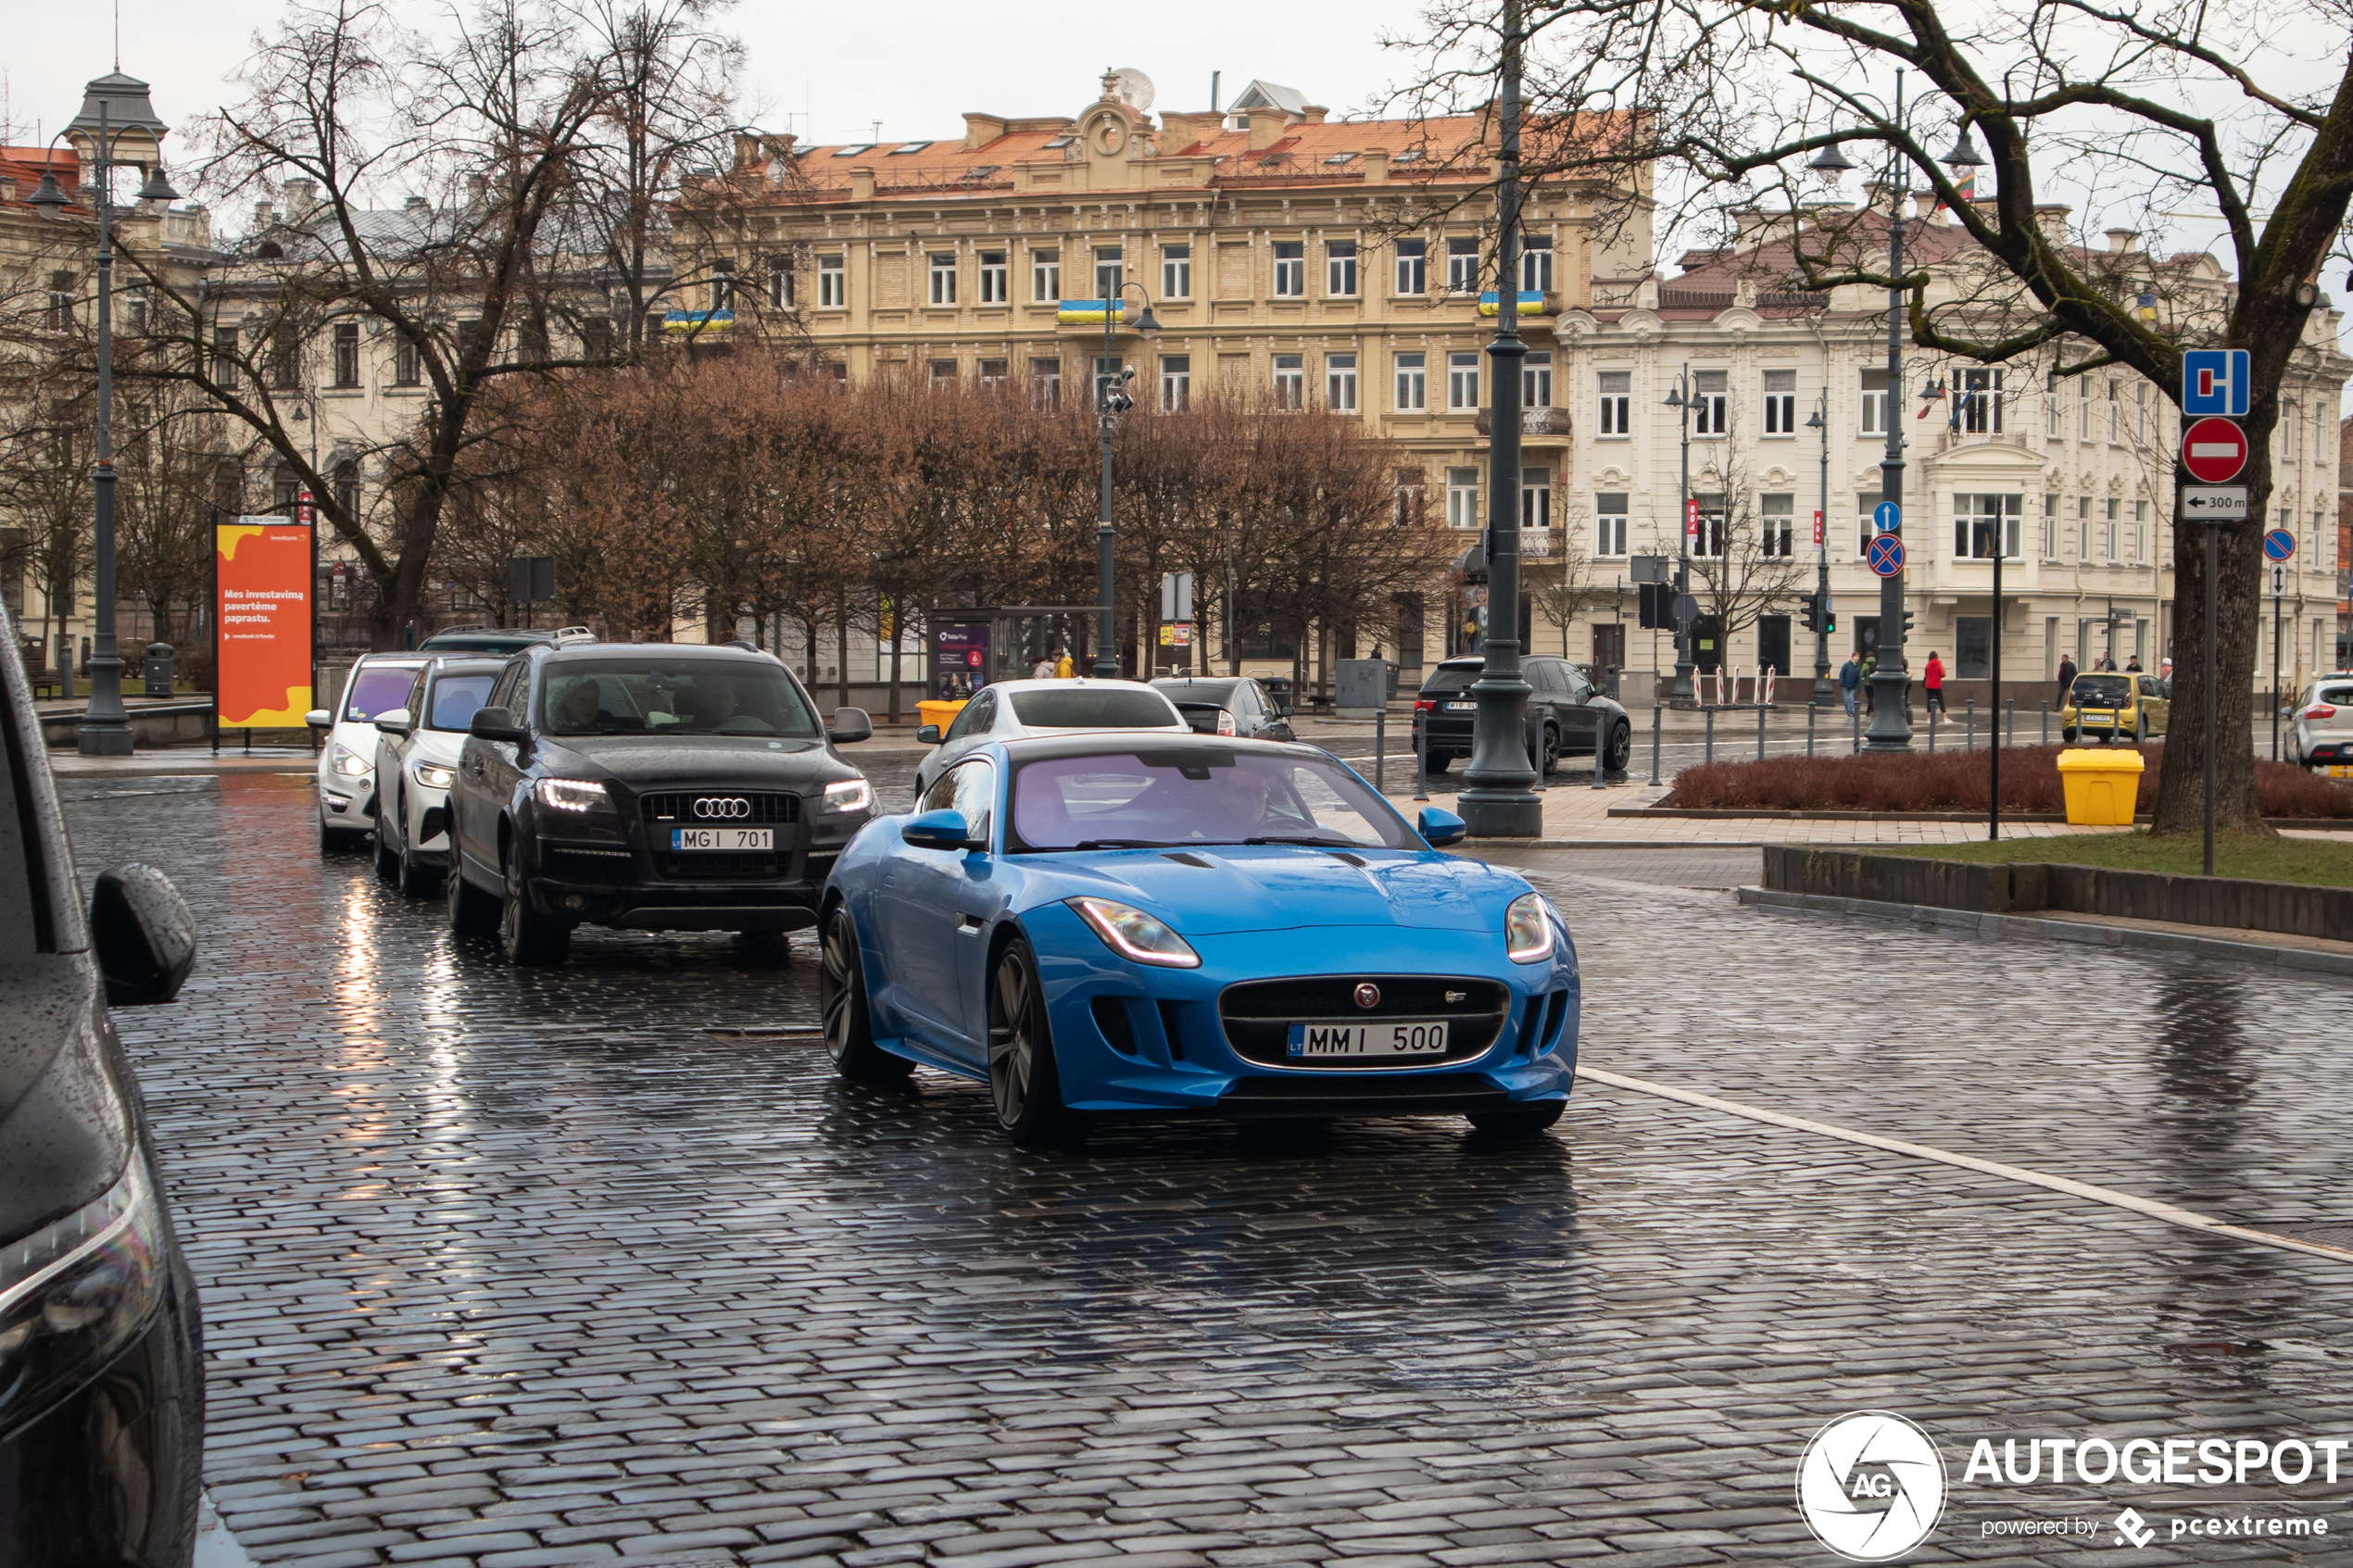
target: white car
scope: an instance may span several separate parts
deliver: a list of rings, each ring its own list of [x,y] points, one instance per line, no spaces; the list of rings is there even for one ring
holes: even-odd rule
[[[928,724],[918,731],[918,740],[937,743],[918,766],[915,798],[919,802],[943,770],[982,742],[1046,734],[1113,730],[1134,730],[1191,734],[1191,728],[1172,700],[1151,685],[1131,681],[1076,678],[1013,680],[992,684],[975,693],[943,734]]]
[[[427,658],[410,654],[371,654],[356,661],[346,679],[339,712],[313,709],[305,718],[309,727],[325,732],[317,770],[318,807],[321,853],[356,847],[371,829],[374,810],[377,733],[372,724],[376,715],[399,708]]]
[[[2298,765],[2334,778],[2353,778],[2353,678],[2340,676],[2322,679],[2310,685],[2293,709],[2295,726],[2290,748],[2293,760]]]
[[[473,713],[483,706],[507,659],[444,655],[418,672],[401,707],[377,717],[375,856],[377,872],[409,897],[422,897],[435,890],[448,864],[447,796]]]

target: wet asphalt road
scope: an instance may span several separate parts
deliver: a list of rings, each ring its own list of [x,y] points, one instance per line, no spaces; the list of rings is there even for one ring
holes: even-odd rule
[[[1275,1144],[1214,1124],[1111,1126],[1076,1153],[1024,1153],[994,1135],[979,1087],[923,1073],[905,1094],[836,1082],[814,1041],[814,963],[803,938],[782,961],[742,956],[724,939],[582,933],[563,971],[515,972],[375,879],[366,855],[318,858],[304,780],[264,777],[76,781],[65,786],[84,873],[137,856],[168,870],[197,908],[203,949],[180,1004],[120,1015],[165,1148],[168,1181],[205,1293],[211,1369],[210,1488],[237,1537],[261,1563],[698,1562],[1276,1563],[1825,1562],[1791,1505],[1793,1464],[1816,1427],[1850,1409],[1898,1410],[1943,1444],[1955,1499],[1919,1561],[2347,1561],[2329,1541],[2151,1546],[1985,1540],[1987,1519],[2246,1503],[2325,1513],[2353,1532],[2353,1482],[2230,1491],[1963,1485],[1960,1462],[1978,1436],[2353,1436],[2353,1267],[2196,1234],[2057,1194],[1588,1084],[1553,1137],[1489,1147],[1451,1121],[1386,1121]],[[2353,1220],[2344,1120],[2353,988],[2145,954],[1968,944],[1876,924],[1743,909],[1612,855],[1544,861],[1587,966],[1586,1060],[1624,1073],[2074,1177],[2256,1224],[2327,1226]]]

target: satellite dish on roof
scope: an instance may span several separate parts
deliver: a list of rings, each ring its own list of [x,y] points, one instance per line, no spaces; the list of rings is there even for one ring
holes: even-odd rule
[[[1119,100],[1139,114],[1149,112],[1155,101],[1156,90],[1151,79],[1139,69],[1133,68],[1119,68],[1115,72]]]

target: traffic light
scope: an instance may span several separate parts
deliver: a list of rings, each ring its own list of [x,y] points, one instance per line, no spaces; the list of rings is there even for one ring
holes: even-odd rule
[[[1645,583],[1638,584],[1638,627],[1642,629],[1656,629],[1667,625],[1668,618],[1662,601],[1666,591],[1665,584]]]
[[[1820,630],[1825,633],[1835,633],[1837,630],[1834,609],[1828,596],[1823,596],[1821,601]]]
[[[1821,630],[1819,623],[1821,600],[1818,596],[1810,596],[1803,602],[1802,621],[1803,629],[1809,633],[1815,633]]]
[[[1911,642],[1915,612],[1910,609],[1905,609],[1902,613],[1902,633],[1904,641],[1907,643]]]

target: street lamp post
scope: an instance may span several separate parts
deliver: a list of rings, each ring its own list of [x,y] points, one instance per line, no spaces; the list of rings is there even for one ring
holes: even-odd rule
[[[1827,708],[1837,699],[1830,679],[1829,615],[1831,594],[1827,560],[1827,542],[1829,523],[1828,482],[1830,458],[1827,410],[1827,386],[1825,383],[1817,410],[1808,418],[1807,428],[1818,431],[1820,438],[1820,508],[1817,513],[1818,588],[1816,620],[1816,676],[1810,700],[1814,708]]]
[[[94,652],[90,663],[93,688],[78,737],[78,750],[83,756],[129,756],[133,751],[133,737],[122,702],[116,625],[115,474],[112,463],[111,282],[110,172],[116,140],[110,127],[108,100],[100,97],[95,159],[95,207],[98,220],[96,351],[96,452],[94,475],[95,536]],[[45,170],[29,204],[53,213],[70,205],[44,158]],[[158,161],[135,199],[170,201],[179,194],[165,179]]]
[[[1693,399],[1690,393],[1690,373],[1687,362],[1664,404],[1678,410],[1680,420],[1681,473],[1680,515],[1677,521],[1679,542],[1678,567],[1670,612],[1676,654],[1675,676],[1668,698],[1670,707],[1687,709],[1696,706],[1692,682],[1694,664],[1690,653],[1689,627],[1679,608],[1689,592],[1691,519],[1690,449],[1690,420]]]
[[[1114,436],[1118,417],[1133,406],[1134,399],[1125,389],[1134,373],[1131,366],[1117,373],[1109,369],[1114,359],[1114,329],[1115,313],[1124,304],[1126,289],[1135,289],[1145,304],[1137,324],[1139,336],[1149,340],[1160,328],[1151,313],[1149,295],[1140,283],[1127,279],[1104,297],[1104,338],[1102,366],[1096,379],[1101,434],[1101,511],[1099,532],[1099,581],[1100,620],[1097,654],[1092,674],[1101,679],[1118,679],[1114,600]]]
[[[1488,622],[1480,675],[1470,690],[1476,704],[1472,757],[1457,803],[1471,835],[1535,837],[1541,832],[1541,803],[1531,790],[1539,776],[1529,760],[1525,715],[1530,689],[1522,676],[1518,614],[1523,360],[1527,352],[1519,332],[1519,214],[1521,0],[1504,0],[1502,40],[1496,288],[1498,332],[1488,351],[1491,364],[1490,522],[1487,532],[1489,590]]]

